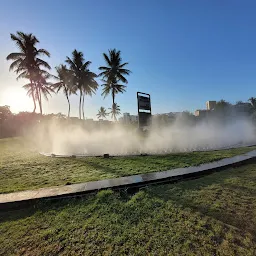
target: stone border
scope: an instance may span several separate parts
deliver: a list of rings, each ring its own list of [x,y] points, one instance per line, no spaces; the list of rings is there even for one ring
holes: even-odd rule
[[[213,171],[246,162],[256,157],[256,149],[245,154],[228,158],[213,162],[192,167],[172,169],[172,170],[163,171],[123,177],[82,183],[63,186],[44,188],[36,190],[30,190],[11,193],[4,194],[0,194],[0,209],[6,209],[18,207],[23,204],[28,204],[34,201],[47,198],[50,199],[59,198],[84,194],[110,188],[115,189],[125,187],[131,187],[144,185],[149,183],[160,182],[169,182],[187,177],[193,177],[197,175],[201,175]]]
[[[249,144],[237,144],[235,145],[217,148],[204,148],[195,150],[191,150],[185,151],[187,150],[181,151],[177,151],[162,153],[152,153],[148,152],[132,154],[127,155],[123,154],[119,154],[119,155],[115,154],[113,155],[109,155],[112,157],[126,157],[145,156],[145,155],[149,156],[153,155],[154,156],[160,156],[168,154],[179,153],[198,152],[202,152],[219,151],[233,149],[235,149],[243,147],[251,147],[256,146],[256,143],[251,143]],[[48,157],[65,158],[76,158],[95,157],[103,157],[103,154],[96,154],[92,155],[82,154],[58,154],[43,152],[39,152],[40,155]]]

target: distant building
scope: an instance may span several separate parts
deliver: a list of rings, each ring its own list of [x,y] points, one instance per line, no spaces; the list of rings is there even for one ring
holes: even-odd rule
[[[250,103],[246,103],[242,102],[240,103],[239,103],[235,105],[233,105],[233,111],[237,114],[242,114],[242,115],[250,113],[252,109],[252,105]]]
[[[226,116],[235,117],[238,115],[247,115],[251,113],[252,107],[250,103],[243,102],[239,102],[234,105],[229,104],[225,107],[222,109],[222,113],[226,115]],[[216,109],[217,103],[216,101],[207,101],[206,104],[206,110],[196,110],[195,112],[195,116],[201,118],[208,117],[213,113],[218,109]]]
[[[133,122],[137,122],[138,120],[138,116],[136,115],[130,115],[130,121]]]
[[[206,104],[206,109],[198,110],[195,111],[195,116],[198,117],[208,117],[212,110],[213,111],[215,109],[216,105],[216,101],[207,101]]]
[[[195,116],[198,117],[207,117],[209,114],[210,110],[196,110],[195,112]]]
[[[206,109],[209,110],[214,110],[214,109],[216,106],[216,101],[207,101],[206,104]]]
[[[171,118],[175,118],[182,115],[184,113],[182,112],[171,112],[163,114],[166,115]]]
[[[100,124],[108,124],[112,123],[112,121],[104,119],[99,119],[98,122]]]
[[[123,113],[123,122],[125,123],[129,123],[130,121],[130,113]]]
[[[136,115],[130,115],[130,113],[125,113],[124,112],[123,117],[119,118],[119,120],[126,124],[136,122],[138,122],[138,116]]]

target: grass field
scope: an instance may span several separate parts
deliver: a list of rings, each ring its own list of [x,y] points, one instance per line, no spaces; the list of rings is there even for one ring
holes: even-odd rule
[[[171,154],[162,156],[149,156],[127,157],[116,157],[108,159],[93,157],[80,159],[64,158],[53,158],[42,156],[35,152],[29,150],[29,146],[25,140],[21,138],[14,138],[10,139],[0,139],[0,193],[4,193],[31,189],[77,183],[104,179],[125,176],[142,173],[152,172],[174,168],[191,166],[213,161],[232,156],[245,153],[256,148],[256,147],[234,149],[210,152],[198,152]]]
[[[172,184],[150,186],[133,195],[106,190],[82,199],[68,199],[56,202],[44,201],[34,207],[9,213],[0,213],[0,255],[127,255],[224,255],[228,256],[235,255],[242,255],[251,256],[256,255],[256,163],[237,168],[233,168],[206,176],[199,179]]]

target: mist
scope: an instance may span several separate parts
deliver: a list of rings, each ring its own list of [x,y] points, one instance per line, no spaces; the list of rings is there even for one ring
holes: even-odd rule
[[[105,154],[116,155],[133,155],[145,153],[150,154],[163,154],[173,152],[183,152],[196,151],[213,150],[241,146],[246,146],[256,144],[255,128],[250,119],[241,117],[227,123],[212,121],[205,121],[197,122],[194,126],[177,118],[175,122],[170,125],[163,125],[153,122],[150,130],[146,136],[141,136],[135,127],[128,127],[124,125],[116,123],[109,124],[107,127],[96,122],[91,129],[87,129],[86,125],[66,123],[61,122],[57,120],[53,120],[45,124],[41,124],[33,131],[32,136],[36,138],[37,150],[41,152],[59,155],[85,155],[92,156]]]

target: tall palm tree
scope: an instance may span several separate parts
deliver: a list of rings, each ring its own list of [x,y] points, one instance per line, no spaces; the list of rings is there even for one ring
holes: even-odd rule
[[[26,34],[19,31],[15,34],[11,34],[11,38],[16,44],[19,50],[19,52],[10,53],[6,59],[14,61],[11,64],[9,69],[14,71],[17,75],[17,80],[21,78],[25,78],[30,80],[31,90],[30,88],[32,99],[33,97],[34,108],[33,113],[36,109],[36,94],[38,94],[38,90],[36,85],[36,81],[38,76],[39,71],[43,68],[50,70],[51,68],[49,64],[43,60],[39,58],[41,54],[50,57],[50,53],[44,49],[36,49],[36,45],[40,41],[32,34]]]
[[[122,63],[121,53],[122,52],[115,49],[112,49],[108,51],[108,56],[106,53],[102,53],[107,66],[103,66],[99,67],[99,70],[103,71],[99,74],[103,79],[104,83],[102,86],[104,87],[103,91],[103,95],[106,97],[107,95],[111,93],[112,97],[112,104],[116,103],[115,102],[115,94],[119,93],[119,92],[123,93],[125,90],[125,86],[123,85],[118,84],[120,81],[127,84],[128,82],[125,76],[130,74],[132,72],[124,67],[128,65],[128,62]]]
[[[117,116],[121,114],[120,107],[121,106],[118,106],[115,102],[113,105],[112,103],[112,108],[109,108],[110,110],[111,117],[114,118],[115,121],[117,121],[116,115]]]
[[[76,90],[75,86],[73,86],[71,78],[72,78],[70,72],[67,68],[66,65],[61,65],[57,67],[56,68],[57,76],[54,78],[58,80],[58,82],[52,85],[53,89],[55,89],[57,93],[61,90],[62,90],[68,102],[68,117],[70,117],[70,103],[69,96],[72,94],[76,94]]]
[[[100,107],[100,108],[97,115],[98,119],[102,118],[106,118],[108,115],[108,113],[107,113],[105,108],[104,107]]]
[[[72,53],[72,57],[71,58],[67,57],[66,62],[67,63],[69,64],[69,68],[72,74],[73,85],[78,89],[80,93],[79,108],[79,117],[81,120],[82,99],[84,94],[87,94],[91,96],[96,90],[98,86],[95,80],[94,79],[97,75],[89,71],[89,65],[92,63],[89,61],[85,61],[84,56],[83,58],[83,53],[76,50],[75,49]],[[84,98],[83,101],[84,103]]]
[[[248,100],[251,104],[254,109],[256,109],[256,98],[254,97],[249,98]]]
[[[98,84],[96,80],[95,80],[97,76],[96,74],[88,70],[87,69],[84,73],[83,84],[82,89],[83,93],[82,100],[82,109],[83,119],[85,119],[84,110],[84,99],[85,95],[88,95],[92,97],[92,95],[96,93],[96,91],[98,88]]]

